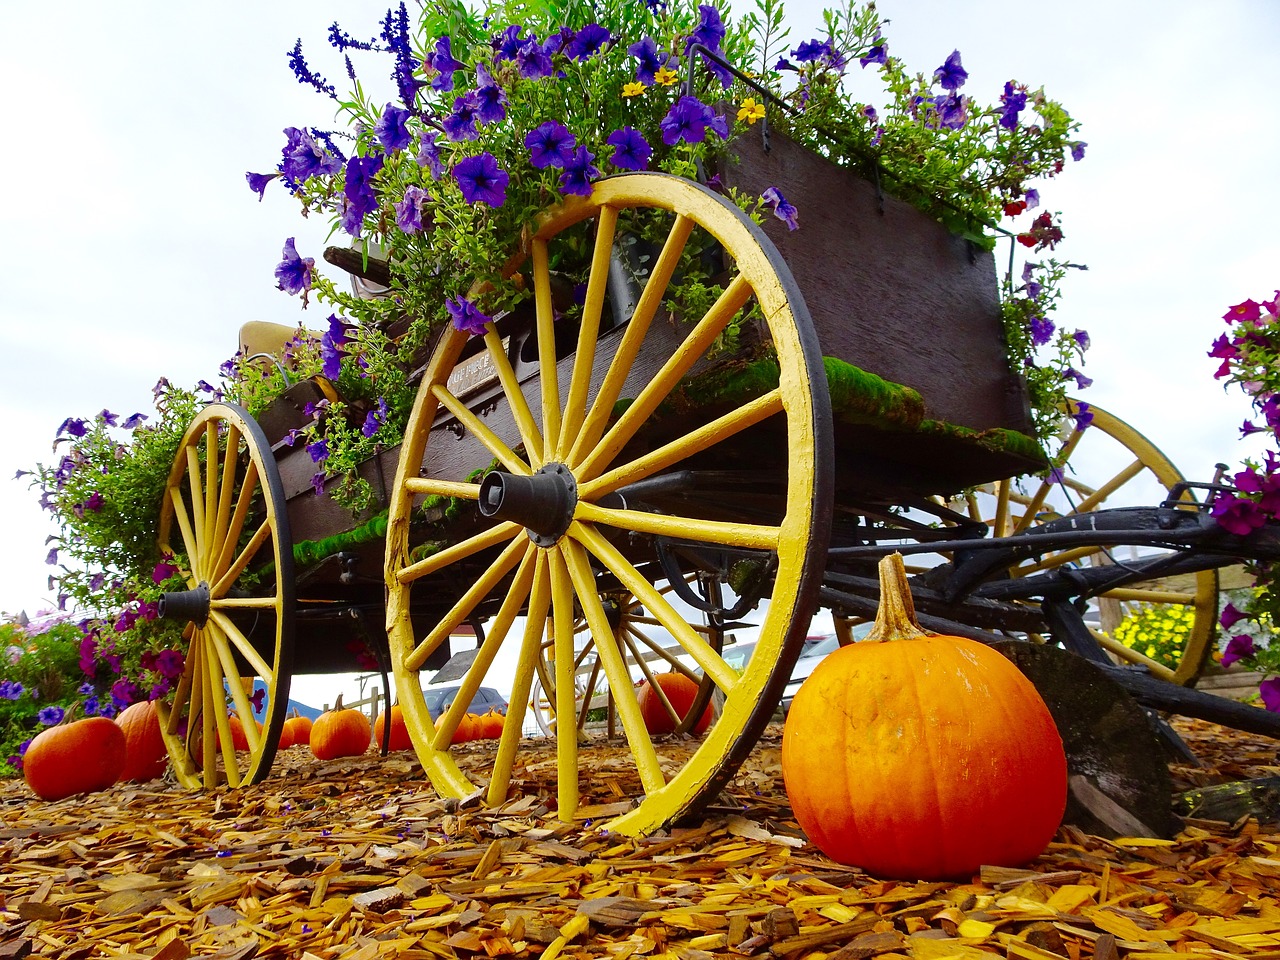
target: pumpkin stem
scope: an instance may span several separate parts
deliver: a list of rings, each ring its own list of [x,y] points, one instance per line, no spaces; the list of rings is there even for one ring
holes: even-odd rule
[[[335,704],[333,708],[333,712],[339,711],[343,709],[343,696],[340,692],[336,699]]]
[[[881,593],[875,622],[864,641],[881,642],[930,636],[918,623],[901,553],[895,552],[881,559],[878,565]]]

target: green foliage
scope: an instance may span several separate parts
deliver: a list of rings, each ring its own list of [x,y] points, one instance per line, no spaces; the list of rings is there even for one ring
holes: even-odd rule
[[[57,722],[66,706],[78,696],[74,678],[80,675],[78,665],[81,631],[71,623],[55,623],[42,633],[30,633],[17,623],[0,623],[0,776],[14,776],[21,772],[21,754],[30,740],[44,728]]]

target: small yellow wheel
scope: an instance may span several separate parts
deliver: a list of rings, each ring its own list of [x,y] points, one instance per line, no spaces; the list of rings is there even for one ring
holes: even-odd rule
[[[158,705],[162,732],[177,779],[186,787],[255,784],[268,774],[287,712],[293,649],[295,604],[292,550],[283,488],[269,444],[260,427],[242,408],[219,402],[203,408],[187,430],[169,475],[160,514],[159,539],[161,551],[174,559],[187,580],[188,590],[163,594],[160,616],[185,622],[186,659],[183,673],[173,693]],[[250,677],[264,681],[269,702],[261,731],[245,683]],[[240,718],[248,752],[235,752],[229,713]]]
[[[724,693],[724,710],[706,734],[673,752],[646,732],[630,671],[616,641],[594,645],[628,744],[630,770],[612,781],[634,801],[631,809],[606,823],[613,831],[641,835],[688,814],[719,793],[772,717],[815,606],[827,538],[833,485],[829,399],[817,340],[791,274],[761,230],[727,200],[690,180],[659,174],[630,174],[600,181],[589,198],[574,198],[541,216],[532,233],[522,275],[535,294],[534,369],[523,384],[515,366],[527,355],[489,323],[478,355],[464,354],[471,337],[451,327],[442,336],[425,373],[405,437],[389,505],[386,578],[388,632],[399,698],[419,758],[441,795],[466,796],[478,789],[451,754],[450,740],[474,691],[488,679],[499,684],[498,653],[515,662],[509,702],[528,704],[546,636],[554,645],[556,716],[576,715],[574,625],[581,616],[597,640],[614,635],[603,597],[619,587],[634,596],[681,649],[681,657]],[[751,618],[760,622],[756,653],[739,675],[661,586],[699,571],[759,603]],[[457,625],[480,614],[489,626],[453,705],[436,731],[425,706],[418,672]],[[561,819],[593,815],[594,801],[619,797],[591,792],[592,759],[578,744],[576,723],[557,729],[557,805]],[[609,329],[604,311],[610,275],[634,225],[653,240],[653,255],[642,264],[642,287],[623,321]],[[726,369],[717,346],[736,331],[758,347],[755,387],[691,404],[689,387],[708,384],[697,375]],[[462,534],[417,550],[413,523],[426,497],[463,501]],[[552,276],[577,250],[587,250],[585,298],[579,315],[556,321]],[[525,718],[511,710],[486,786],[490,804],[507,800]],[[714,263],[718,296],[680,319],[675,315],[681,272],[691,260]],[[475,392],[476,371],[492,370],[491,390]],[[499,465],[476,483],[476,470]]]
[[[1007,536],[1046,522],[1106,508],[1157,505],[1167,500],[1184,476],[1153,443],[1128,424],[1095,405],[1067,401],[1061,447],[1053,461],[1060,466],[1036,480],[1011,480],[988,486],[970,499],[970,515],[987,522],[995,537]],[[1156,677],[1184,685],[1194,684],[1209,657],[1217,631],[1218,571],[1207,570],[1170,579],[1139,582],[1101,594],[1091,602],[1090,631],[1099,645],[1118,661],[1143,665]],[[1010,576],[1022,577],[1068,565],[1087,566],[1122,564],[1139,556],[1132,547],[1082,547],[1050,553],[1011,568]],[[1136,617],[1153,608],[1171,614],[1177,625],[1176,649],[1165,650],[1166,663],[1145,654],[1148,640],[1129,646],[1118,638],[1137,627]],[[1140,555],[1144,560],[1168,551],[1144,547]],[[1082,412],[1092,417],[1082,430],[1076,427],[1076,418]],[[1185,490],[1180,498],[1190,504],[1196,500]]]

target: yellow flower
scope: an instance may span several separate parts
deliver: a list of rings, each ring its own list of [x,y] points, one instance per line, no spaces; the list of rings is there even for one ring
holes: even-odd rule
[[[752,125],[759,120],[765,118],[765,108],[763,104],[756,101],[751,97],[747,97],[742,101],[737,116],[738,121]]]
[[[675,84],[679,79],[678,73],[666,67],[663,67],[656,71],[654,76],[655,82],[664,86],[670,86]]]
[[[647,88],[643,83],[636,81],[625,83],[622,90],[622,96],[627,97],[634,97],[642,95]]]

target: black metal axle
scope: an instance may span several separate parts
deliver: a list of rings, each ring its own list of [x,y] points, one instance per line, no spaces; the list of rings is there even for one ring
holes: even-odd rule
[[[161,595],[157,604],[159,617],[192,622],[198,627],[203,627],[207,621],[211,606],[209,585],[203,581],[196,588],[184,591],[166,592]]]
[[[480,513],[488,518],[515,522],[526,528],[528,536],[539,546],[550,547],[562,537],[570,525],[578,498],[576,482],[568,467],[559,463],[549,463],[531,476],[521,476],[494,471],[485,476],[480,487],[478,505]]]

